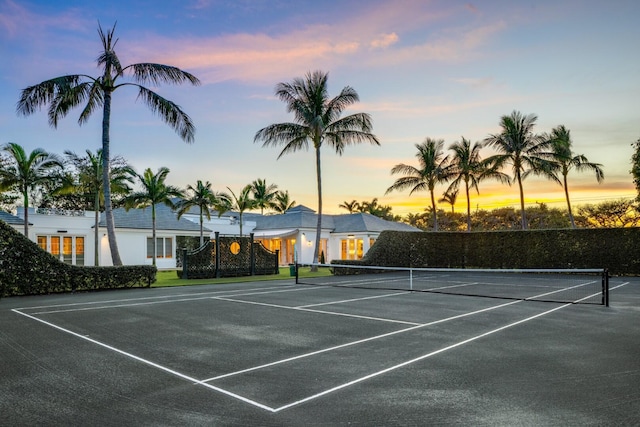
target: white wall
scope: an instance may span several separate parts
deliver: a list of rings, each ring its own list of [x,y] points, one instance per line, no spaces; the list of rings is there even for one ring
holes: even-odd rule
[[[87,266],[94,265],[94,229],[92,228],[95,222],[94,212],[85,211],[83,216],[72,216],[53,213],[49,214],[36,213],[34,208],[29,208],[29,216],[28,220],[32,225],[29,226],[29,234],[28,238],[33,242],[37,242],[37,235],[81,236],[84,237],[85,249],[84,259]],[[24,219],[24,207],[17,207],[17,216]],[[21,225],[19,231],[24,231]]]

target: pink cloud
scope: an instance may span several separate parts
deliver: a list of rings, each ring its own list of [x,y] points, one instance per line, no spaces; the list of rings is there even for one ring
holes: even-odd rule
[[[381,35],[379,38],[375,39],[370,42],[370,46],[375,49],[385,48],[390,46],[398,42],[399,37],[394,31],[393,33],[385,34]]]

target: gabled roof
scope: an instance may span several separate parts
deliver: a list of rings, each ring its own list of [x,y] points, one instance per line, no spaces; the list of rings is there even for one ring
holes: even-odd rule
[[[6,212],[0,211],[0,220],[12,225],[24,225],[24,219],[11,214]]]
[[[379,232],[387,230],[400,231],[421,231],[416,228],[407,224],[398,222],[388,221],[379,217],[366,213],[356,213],[352,214],[335,215],[333,219],[335,227],[333,230],[334,233],[357,232],[364,232],[368,231],[373,232]]]
[[[140,229],[152,229],[151,206],[144,209],[131,209],[127,211],[123,208],[113,209],[113,215],[116,228]],[[177,219],[176,213],[170,208],[163,204],[156,204],[156,230],[193,231],[200,231],[200,225],[184,218]],[[99,223],[99,227],[106,227],[106,221],[103,215]],[[203,232],[210,232],[212,231],[204,226]]]
[[[406,231],[421,231],[415,227],[402,223],[390,221],[377,217],[367,213],[356,213],[354,214],[328,215],[322,215],[322,229],[337,233],[364,232],[380,232],[385,230]],[[273,229],[288,229],[301,228],[314,229],[317,225],[317,214],[313,210],[301,205],[299,205],[286,211],[286,213],[277,215],[257,216],[253,218],[256,222],[255,232]]]
[[[317,225],[317,214],[312,210],[304,206],[300,205],[286,211],[284,214],[257,216],[251,218],[256,221],[256,226],[255,230],[272,229],[308,228],[313,230]],[[332,215],[322,215],[322,229],[333,230],[334,224]]]

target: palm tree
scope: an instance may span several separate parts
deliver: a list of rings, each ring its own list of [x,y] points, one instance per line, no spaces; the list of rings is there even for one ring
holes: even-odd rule
[[[296,202],[294,201],[290,201],[290,197],[288,191],[277,191],[275,198],[275,203],[273,207],[274,210],[279,213],[285,213],[289,209],[295,206]]]
[[[526,116],[517,111],[513,111],[509,116],[502,116],[500,122],[502,130],[499,134],[492,134],[485,138],[486,145],[494,148],[500,153],[491,157],[491,161],[498,169],[510,163],[514,175],[510,182],[517,181],[519,187],[521,219],[522,229],[527,229],[527,224],[524,203],[524,194],[522,181],[532,173],[538,175],[543,175],[554,180],[558,180],[553,173],[553,165],[549,160],[551,154],[548,150],[550,149],[550,141],[543,136],[532,133],[538,117],[532,114]]]
[[[562,175],[562,183],[565,193],[568,209],[569,216],[572,228],[576,228],[569,196],[567,175],[573,169],[580,171],[590,170],[595,173],[597,182],[600,183],[604,180],[604,175],[601,164],[589,162],[587,158],[583,155],[577,155],[573,153],[570,132],[563,124],[553,129],[549,137],[551,144],[552,158],[559,168],[555,171]]]
[[[212,190],[212,184],[207,180],[205,184],[200,180],[198,180],[195,187],[188,185],[186,191],[190,193],[190,196],[184,198],[177,203],[177,215],[178,219],[192,208],[197,207],[199,211],[200,237],[200,247],[204,244],[203,222],[206,215],[207,220],[211,220],[210,208],[214,208],[220,204],[217,193]]]
[[[227,188],[231,195],[223,193],[220,196],[221,204],[225,210],[236,210],[239,214],[239,227],[240,237],[242,237],[243,221],[243,214],[245,210],[255,209],[257,206],[256,200],[251,197],[252,185],[251,184],[245,186],[237,196],[228,186]]]
[[[22,146],[16,143],[9,143],[4,145],[1,150],[7,153],[9,158],[6,165],[0,169],[0,191],[15,190],[22,196],[24,209],[24,235],[28,237],[29,222],[28,218],[29,202],[29,194],[45,183],[58,179],[58,172],[62,172],[63,166],[63,162],[57,155],[48,153],[44,150],[40,148],[34,149],[31,153],[27,154]]]
[[[393,185],[386,190],[385,195],[394,190],[403,190],[411,187],[410,195],[417,191],[429,190],[431,198],[431,208],[434,224],[434,231],[438,231],[437,212],[434,191],[436,184],[446,182],[449,178],[451,174],[448,165],[448,156],[445,156],[443,150],[444,141],[426,138],[424,142],[420,144],[414,144],[418,151],[416,157],[419,163],[419,167],[403,164],[397,164],[391,170],[391,174],[401,174],[405,177],[398,178]]]
[[[86,157],[82,157],[73,152],[68,150],[64,152],[68,160],[76,169],[78,173],[78,183],[72,183],[71,187],[62,188],[62,192],[74,191],[75,192],[80,191],[93,199],[93,209],[95,214],[94,235],[94,265],[99,266],[99,236],[98,229],[100,213],[105,205],[103,182],[103,151],[99,148],[94,155],[88,148],[86,151]],[[110,173],[109,183],[111,190],[111,194],[116,194],[125,196],[131,192],[132,190],[129,184],[133,184],[135,175],[132,168],[121,157],[116,157],[111,159],[109,163]]]
[[[342,111],[360,100],[356,90],[347,85],[336,97],[329,99],[327,85],[328,73],[316,71],[308,74],[303,78],[296,78],[290,83],[279,83],[276,87],[276,95],[287,104],[287,111],[294,113],[294,122],[274,124],[259,130],[254,137],[254,142],[263,141],[263,146],[285,145],[278,157],[303,149],[308,150],[311,144],[315,154],[318,203],[316,234],[313,263],[318,263],[322,221],[321,148],[324,142],[339,155],[343,153],[346,146],[364,142],[380,145],[376,136],[372,134],[372,121],[367,113],[357,113],[340,118]],[[312,270],[318,269],[313,265]]]
[[[360,203],[355,200],[350,201],[352,202],[343,201],[343,203],[339,204],[338,208],[343,208],[345,209],[351,214],[355,213],[360,211]]]
[[[175,207],[172,198],[183,198],[183,194],[181,190],[176,187],[165,184],[166,177],[170,171],[167,167],[161,167],[155,175],[150,168],[147,168],[142,175],[135,173],[143,189],[142,191],[134,192],[125,199],[125,208],[128,210],[132,208],[145,208],[151,205],[152,221],[152,234],[153,256],[152,265],[156,265],[157,252],[156,229],[156,204],[162,203],[171,208]]]
[[[452,213],[455,213],[455,204],[457,200],[458,190],[459,189],[447,189],[447,190],[439,200],[438,198],[438,202],[441,203],[445,202],[450,204],[451,205]]]
[[[196,77],[173,66],[150,63],[140,63],[122,66],[115,50],[118,39],[114,39],[115,25],[105,33],[99,24],[98,31],[103,50],[97,58],[98,66],[102,68],[102,74],[97,77],[81,74],[67,75],[54,78],[26,88],[22,92],[17,107],[18,114],[31,115],[45,105],[49,105],[48,114],[50,126],[56,128],[59,120],[67,115],[71,110],[79,105],[85,104],[78,121],[80,125],[86,123],[94,112],[101,107],[102,113],[103,185],[107,231],[113,265],[122,265],[117,246],[112,209],[109,173],[110,151],[110,124],[112,96],[116,89],[128,86],[135,87],[138,91],[138,98],[145,102],[149,108],[178,133],[182,139],[188,143],[193,143],[195,128],[189,116],[176,104],[144,86],[146,83],[156,86],[162,83],[179,84],[187,82],[197,86],[200,82]],[[119,82],[120,78],[124,78],[130,75],[132,82]]]
[[[256,202],[256,207],[259,207],[261,210],[261,214],[263,214],[264,208],[272,208],[275,202],[275,198],[277,193],[277,185],[273,184],[267,185],[266,180],[262,179],[258,179],[252,182],[252,186],[253,198]]]
[[[449,148],[453,153],[450,165],[453,179],[447,190],[447,194],[453,194],[452,191],[457,191],[461,183],[464,183],[465,192],[467,207],[467,231],[471,231],[471,214],[470,189],[475,189],[479,195],[479,184],[482,180],[490,178],[497,179],[505,183],[509,183],[509,177],[505,174],[499,171],[491,164],[492,158],[483,161],[480,156],[480,151],[483,147],[482,143],[476,142],[472,145],[469,139],[461,137],[461,141],[453,143]]]

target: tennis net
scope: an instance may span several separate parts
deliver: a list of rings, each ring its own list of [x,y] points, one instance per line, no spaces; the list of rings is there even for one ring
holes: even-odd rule
[[[306,269],[309,265],[296,265],[296,284],[387,290],[402,290],[414,292],[426,292],[481,297],[567,303],[609,305],[609,276],[606,269],[474,269],[444,268],[411,268],[330,264],[317,264],[320,273],[313,273]]]

